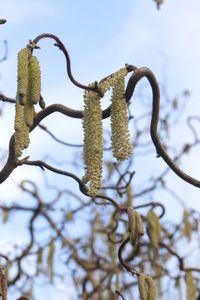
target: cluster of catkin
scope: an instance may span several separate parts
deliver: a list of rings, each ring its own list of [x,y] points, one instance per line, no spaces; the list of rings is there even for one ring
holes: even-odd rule
[[[156,300],[156,291],[152,277],[148,275],[144,274],[140,274],[139,277],[138,281],[139,289],[141,300]]]
[[[84,141],[84,145],[83,154],[85,166],[85,174],[82,180],[85,183],[90,182],[90,196],[95,197],[98,190],[101,186],[102,170],[103,145],[102,138],[102,113],[100,99],[99,95],[95,92],[91,91],[85,91],[84,96],[84,114],[83,119]],[[99,87],[102,91],[104,93],[110,89],[112,89],[111,104],[111,129],[112,133],[111,137],[113,156],[118,160],[124,160],[129,158],[132,153],[132,146],[130,142],[130,136],[128,128],[128,116],[125,95],[125,77],[128,73],[126,68],[123,68],[100,82]]]
[[[135,210],[131,207],[128,207],[128,231],[130,239],[132,245],[135,246],[138,244],[140,237],[144,235],[144,228],[142,220],[140,214]]]
[[[128,231],[130,240],[133,246],[136,247],[138,243],[141,236],[144,235],[144,228],[143,224],[142,219],[139,213],[131,207],[128,207]],[[152,277],[148,275],[141,273],[139,276],[138,282],[139,286],[139,289],[141,300],[155,300],[156,298],[156,291]]]
[[[32,56],[31,49],[28,47],[21,50],[18,54],[18,64],[17,85],[16,106],[15,123],[14,127],[15,129],[15,153],[17,157],[21,156],[22,150],[28,147],[30,141],[29,138],[29,129],[33,124],[35,111],[33,106],[40,101],[41,85],[41,76],[39,63],[36,57]]]

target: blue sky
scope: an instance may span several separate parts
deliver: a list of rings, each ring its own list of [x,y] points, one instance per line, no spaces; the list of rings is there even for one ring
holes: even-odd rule
[[[200,52],[200,41],[199,37],[200,27],[200,0],[166,0],[158,12],[154,0],[106,0],[96,1],[88,0],[80,1],[58,0],[0,0],[0,18],[7,18],[7,23],[0,27],[0,50],[3,54],[3,40],[7,38],[9,50],[8,60],[0,64],[0,91],[13,98],[16,92],[17,54],[20,49],[26,46],[29,40],[42,33],[52,33],[58,36],[66,46],[71,57],[73,76],[84,85],[99,79],[121,68],[126,63],[134,64],[139,67],[144,66],[150,67],[160,82],[163,78],[163,69],[167,79],[168,94],[172,96],[186,88],[190,90],[192,95],[188,108],[188,114],[196,114],[200,109],[200,86],[199,82]],[[73,86],[67,78],[64,59],[60,51],[52,45],[52,41],[40,41],[41,50],[37,50],[36,54],[40,59],[42,74],[42,94],[48,104],[56,102],[63,103],[72,108],[82,109],[83,105],[82,96],[82,91]],[[65,118],[57,114],[44,122],[51,129],[58,132],[58,136],[63,137],[70,142],[79,143],[82,135],[81,122],[71,120],[66,133]],[[45,135],[41,135],[43,145],[39,139],[37,130],[31,136],[32,142],[27,154],[31,154],[34,160],[45,155],[45,147],[51,147],[52,151],[57,151],[56,145]],[[9,105],[5,107],[4,118],[0,120],[1,134],[0,147],[7,147],[9,138],[13,131],[14,107]],[[171,183],[177,180],[176,187],[181,193],[194,200],[193,206],[198,207],[198,190],[178,180],[176,176],[172,175]],[[198,177],[199,170],[196,163],[199,158],[198,151],[194,151],[193,156],[184,160],[183,167],[192,175]],[[11,180],[0,187],[0,193],[4,195],[5,199],[13,199],[9,189],[14,186]],[[12,180],[19,182],[28,173],[27,168],[19,168],[12,174]],[[187,130],[186,133],[176,136],[177,144],[190,139],[190,134]],[[39,173],[34,170],[28,174],[30,178],[38,179]]]

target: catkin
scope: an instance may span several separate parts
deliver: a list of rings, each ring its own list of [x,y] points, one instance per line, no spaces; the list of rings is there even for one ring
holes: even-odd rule
[[[184,236],[186,236],[190,242],[191,239],[192,231],[192,224],[190,222],[189,218],[189,214],[188,210],[184,210],[183,217],[183,221],[184,225],[183,232]]]
[[[15,116],[15,126],[14,124],[15,132],[15,153],[17,157],[20,157],[22,153],[22,150],[27,148],[30,142],[29,135],[29,129],[26,125],[24,121],[24,107],[20,105],[19,101],[18,92],[17,94],[15,108],[16,109]]]
[[[85,91],[84,96],[84,113],[83,120],[84,142],[83,153],[85,168],[85,174],[82,179],[83,183],[90,182],[90,196],[95,197],[97,192],[101,186],[102,170],[103,143],[102,138],[102,114],[101,107],[100,98],[96,92],[90,91]]]
[[[135,210],[131,207],[129,207],[128,210],[128,229],[130,240],[133,246],[135,246],[137,244],[138,240],[138,236],[136,224],[136,219],[134,211]]]
[[[35,111],[34,110],[34,105],[40,100],[41,80],[40,70],[39,63],[36,57],[31,55],[31,50],[28,48],[23,48],[18,54],[18,62],[17,83],[18,85],[17,89],[16,106],[15,123],[14,127],[15,129],[15,153],[17,157],[20,157],[24,149],[27,148],[30,142],[29,137],[29,129],[33,124]],[[43,102],[40,106],[44,106]]]
[[[138,280],[138,285],[140,294],[141,300],[148,300],[148,288],[146,283],[145,280],[146,275],[144,274],[140,274]]]
[[[30,97],[33,104],[37,104],[40,99],[41,89],[41,75],[39,62],[36,56],[31,56],[29,66],[29,75],[30,93]]]
[[[146,276],[145,280],[148,290],[148,295],[147,300],[156,300],[156,291],[155,286],[153,280],[151,276]]]
[[[7,300],[7,271],[5,269],[1,269],[1,282],[2,296],[2,300]]]
[[[3,211],[3,223],[6,223],[8,219],[8,209],[4,208]]]
[[[43,248],[39,248],[37,254],[37,263],[36,264],[37,268],[36,273],[38,274],[40,270],[40,267],[42,263],[43,259]]]
[[[34,109],[34,104],[37,104],[40,99],[41,87],[41,79],[39,61],[38,63],[37,57],[31,55],[28,67],[28,80],[27,95],[26,100],[24,106],[24,119],[27,126],[30,127],[33,125],[34,119],[35,110]]]
[[[144,228],[142,220],[140,214],[131,207],[128,207],[128,229],[130,240],[133,246],[137,245],[138,241],[140,237],[140,236],[144,235]]]
[[[193,275],[191,271],[187,271],[185,275],[185,279],[187,294],[187,300],[195,300],[196,298],[196,289]]]
[[[111,258],[112,264],[115,264],[116,258],[116,231],[114,230],[110,235],[111,241],[109,241],[109,248],[108,250],[110,258]],[[109,229],[112,230],[113,230],[114,226],[115,226],[115,222],[113,218],[111,217],[109,225]]]
[[[31,100],[30,90],[29,89],[29,93],[26,101],[24,105],[24,119],[26,126],[30,128],[33,125],[34,119],[35,110],[34,112],[34,106]]]
[[[111,128],[112,134],[111,138],[113,155],[117,160],[123,160],[127,159],[131,156],[132,152],[132,146],[130,142],[130,135],[128,129],[128,117],[126,101],[124,93],[125,89],[125,77],[127,73],[126,68],[119,70],[113,80],[112,84],[113,86],[111,100],[112,104],[111,105]]]
[[[133,197],[132,188],[130,184],[129,184],[126,190],[127,201],[127,205],[128,207],[133,205]]]
[[[175,282],[175,286],[178,291],[178,300],[182,300],[182,292],[181,281],[180,277],[177,277]]]
[[[162,268],[158,266],[155,267],[156,275],[156,284],[158,293],[159,299],[162,299],[162,276],[161,278],[162,274]]]
[[[28,68],[29,58],[31,54],[30,49],[28,48],[23,48],[18,54],[18,73],[17,77],[18,91],[19,101],[21,105],[24,105],[26,101],[27,92],[28,88]]]
[[[53,262],[54,258],[55,248],[54,240],[51,240],[50,244],[49,245],[49,252],[47,258],[47,262],[49,273],[50,278],[50,282],[54,281],[53,280],[53,274],[54,276],[53,267]]]
[[[137,211],[134,211],[135,216],[136,220],[136,225],[137,231],[140,236],[143,236],[144,234],[144,227],[141,216],[140,215]]]
[[[103,288],[102,289],[101,285],[98,291],[98,300],[105,300]]]
[[[147,232],[152,243],[155,248],[158,248],[158,241],[160,237],[161,228],[160,224],[159,219],[155,213],[151,210],[148,212],[147,217],[147,222],[148,220],[147,227]]]

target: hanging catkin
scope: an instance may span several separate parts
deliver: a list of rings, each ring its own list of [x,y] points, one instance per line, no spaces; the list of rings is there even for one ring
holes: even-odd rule
[[[187,294],[187,300],[195,300],[196,298],[196,290],[195,283],[193,275],[191,271],[187,271],[185,275],[186,290]]]
[[[140,214],[131,207],[128,207],[128,229],[130,240],[133,246],[136,246],[138,242],[140,237],[143,235],[144,235],[144,228],[142,220]]]
[[[17,157],[20,157],[22,153],[22,150],[26,149],[28,146],[30,142],[29,137],[29,129],[26,125],[24,121],[24,107],[19,103],[18,92],[17,94],[15,108],[16,109],[15,116],[15,126],[14,124],[15,132],[15,153]]]
[[[1,271],[1,284],[2,296],[2,300],[7,300],[7,270],[2,268]]]
[[[156,291],[152,277],[148,275],[142,274],[139,275],[138,283],[139,289],[141,300],[156,300]]]
[[[55,247],[54,240],[52,239],[49,245],[49,250],[47,258],[47,263],[49,274],[51,284],[53,281],[54,272],[53,267],[54,257],[55,251]]]
[[[100,98],[96,92],[90,91],[85,91],[84,96],[84,114],[83,119],[84,141],[84,145],[83,152],[85,167],[85,175],[82,179],[83,183],[90,182],[90,196],[95,197],[98,190],[101,186],[102,168],[103,145],[102,138],[102,114],[101,107]]]
[[[141,300],[148,300],[148,288],[146,283],[145,280],[146,275],[144,274],[140,274],[138,280],[138,285],[140,294]]]
[[[18,91],[18,99],[21,105],[25,105],[23,104],[25,103],[28,89],[28,68],[29,58],[31,54],[31,52],[29,48],[23,48],[18,54],[18,73],[17,77]]]
[[[148,298],[146,299],[151,300],[156,300],[156,291],[155,286],[153,280],[151,276],[146,276],[145,281],[147,285],[148,291]]]
[[[17,88],[16,104],[15,125],[14,124],[15,131],[15,153],[17,157],[21,156],[23,150],[28,147],[30,141],[29,138],[29,128],[33,125],[35,112],[34,109],[34,104],[40,101],[41,85],[41,79],[40,68],[39,63],[36,57],[31,55],[31,51],[28,47],[21,50],[18,54],[18,62],[17,83],[18,87]]]
[[[38,63],[37,57],[31,55],[28,67],[28,80],[27,95],[26,100],[24,106],[24,119],[27,126],[30,127],[33,125],[34,119],[35,110],[34,109],[34,104],[38,103],[40,99],[41,87],[41,79],[39,61]]]
[[[29,61],[28,70],[28,80],[27,95],[26,100],[24,106],[24,119],[27,126],[30,127],[33,125],[34,119],[35,110],[34,109],[34,104],[37,104],[40,98],[41,86],[41,80],[39,63],[36,57],[35,56],[31,56]]]
[[[113,78],[112,85],[113,86],[111,100],[112,104],[111,105],[111,128],[112,134],[111,138],[113,155],[117,160],[123,160],[127,159],[131,156],[132,152],[132,146],[130,142],[130,136],[128,128],[128,115],[126,102],[125,95],[125,77],[128,69],[124,68],[119,70]]]
[[[15,130],[15,153],[17,157],[21,156],[22,152],[22,150],[28,147],[30,141],[29,138],[29,129],[26,125],[24,121],[24,104],[26,103],[28,90],[28,66],[31,53],[30,49],[28,48],[23,48],[18,54],[18,60],[17,81],[17,92],[15,110],[15,122],[14,126]]]
[[[190,218],[189,212],[188,210],[184,210],[183,215],[183,222],[184,226],[183,231],[184,236],[186,236],[190,242],[191,239],[192,231],[192,225],[190,221],[190,220],[189,216]]]
[[[152,245],[156,248],[158,248],[158,243],[160,236],[161,228],[158,216],[154,213],[152,209],[148,212],[147,217],[147,222],[148,220],[147,227],[147,232],[152,243]]]
[[[41,75],[39,62],[36,56],[31,56],[29,66],[29,81],[30,86],[31,100],[33,103],[33,104],[37,104],[38,103],[40,99],[41,89]]]
[[[134,211],[135,210],[131,207],[129,207],[128,210],[128,231],[130,239],[131,242],[134,247],[138,242],[138,236],[136,224],[136,217]]]

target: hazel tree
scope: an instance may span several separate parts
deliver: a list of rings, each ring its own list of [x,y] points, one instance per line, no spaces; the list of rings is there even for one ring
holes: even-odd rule
[[[0,270],[0,294],[3,300],[7,300],[7,289],[20,293],[20,300],[37,299],[34,290],[38,278],[47,279],[52,286],[57,282],[64,282],[69,274],[74,284],[79,299],[132,299],[153,300],[171,296],[172,290],[176,291],[177,299],[196,300],[200,292],[200,283],[199,278],[200,268],[186,265],[186,254],[180,253],[180,245],[193,240],[194,247],[198,247],[199,232],[198,230],[200,213],[185,206],[183,201],[167,183],[167,175],[171,170],[186,183],[200,188],[200,181],[184,172],[177,164],[191,149],[199,145],[200,141],[192,122],[200,120],[197,116],[189,117],[187,121],[193,135],[193,143],[183,145],[183,148],[172,157],[168,154],[172,149],[161,141],[160,136],[167,135],[172,129],[172,120],[180,115],[185,101],[190,94],[186,89],[179,98],[167,99],[160,105],[160,90],[159,85],[152,71],[146,67],[141,68],[128,64],[99,81],[95,81],[86,85],[79,83],[72,74],[70,57],[66,48],[59,38],[52,34],[41,34],[24,46],[18,54],[17,89],[15,99],[0,93],[0,101],[15,106],[14,132],[10,139],[7,159],[0,172],[0,183],[3,184],[17,167],[27,166],[31,168],[38,167],[42,171],[52,172],[59,177],[62,176],[75,182],[77,187],[69,186],[62,190],[56,182],[52,185],[46,181],[44,186],[45,190],[52,189],[53,199],[46,199],[39,186],[33,181],[27,178],[20,183],[18,187],[27,199],[26,204],[14,200],[10,205],[0,202],[2,217],[2,228],[12,222],[11,216],[21,213],[26,214],[28,241],[19,246],[13,245],[11,251],[3,246],[0,252],[1,259]],[[30,133],[38,127],[55,141],[67,148],[75,146],[59,139],[46,127],[41,122],[56,112],[70,118],[81,119],[84,133],[83,144],[78,147],[78,152],[82,152],[82,156],[78,155],[75,163],[80,167],[84,164],[84,173],[82,177],[65,169],[50,164],[43,160],[31,160],[30,156],[23,157],[23,150],[28,149],[31,138]],[[64,55],[68,77],[75,86],[83,90],[83,100],[84,110],[75,110],[61,104],[48,105],[42,95],[41,81],[42,73],[37,56],[40,41],[44,39],[54,40],[54,44]],[[165,162],[164,169],[159,173],[149,177],[140,187],[135,187],[135,163],[140,155],[151,155],[152,152]],[[148,113],[133,117],[131,103],[134,99],[136,85],[145,77],[152,91],[152,106],[148,105]],[[160,199],[156,200],[156,194],[159,190],[163,195],[170,195],[182,211],[182,220],[178,223],[173,220],[167,220],[166,215],[167,208]],[[107,91],[111,94],[111,104],[102,111],[101,104]],[[87,223],[87,230],[74,235],[73,230],[74,224],[80,228]],[[104,119],[110,119],[110,130],[106,136],[103,124]],[[131,125],[134,132],[134,141],[130,131]],[[147,126],[150,120],[150,138]],[[6,20],[1,20],[0,24],[4,24]],[[66,206],[66,198],[70,203]],[[158,6],[162,3],[157,1]],[[161,125],[158,130],[159,121]]]

